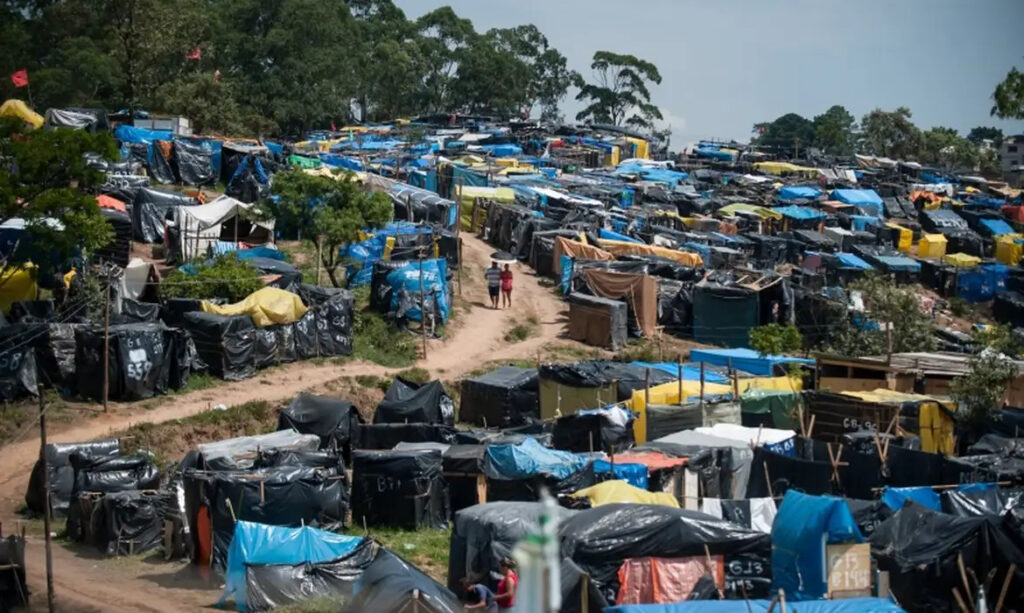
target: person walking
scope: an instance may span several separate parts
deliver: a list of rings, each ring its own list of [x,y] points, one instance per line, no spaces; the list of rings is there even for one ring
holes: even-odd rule
[[[501,272],[496,261],[492,261],[490,267],[486,269],[484,275],[487,282],[489,295],[491,303],[491,308],[495,309],[499,309],[499,295],[501,287]]]
[[[498,583],[495,598],[500,612],[504,613],[512,611],[515,603],[516,592],[518,585],[518,577],[515,571],[515,561],[510,558],[506,557],[499,562],[499,569],[502,575],[502,579]]]
[[[501,285],[500,285],[503,308],[512,308],[511,300],[513,281],[513,275],[509,264],[505,264],[500,276]]]

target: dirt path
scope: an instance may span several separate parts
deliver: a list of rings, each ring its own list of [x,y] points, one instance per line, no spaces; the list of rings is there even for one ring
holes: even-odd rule
[[[427,358],[416,364],[438,377],[452,380],[490,361],[535,358],[541,349],[561,336],[567,315],[565,305],[549,288],[543,286],[527,266],[516,265],[513,308],[506,310],[490,310],[482,274],[493,248],[475,237],[464,235],[461,303],[468,304],[448,333],[447,339],[428,342]],[[61,611],[129,611],[164,612],[208,609],[220,594],[219,581],[212,585],[198,579],[192,566],[132,559],[106,561],[85,548],[70,548],[53,546],[55,586]],[[231,406],[257,400],[281,404],[304,390],[317,387],[343,376],[373,375],[386,376],[396,371],[372,363],[320,364],[301,362],[270,370],[250,379],[182,395],[147,410],[139,404],[121,405],[109,414],[93,413],[48,436],[48,442],[76,442],[99,438],[140,423],[160,423],[198,414],[217,404]],[[14,525],[39,447],[37,430],[29,429],[21,440],[2,449],[0,456],[0,515],[6,527]],[[30,589],[38,595],[46,592],[42,536],[29,534],[26,555]],[[521,342],[511,343],[503,339],[513,325],[535,319],[534,334]],[[58,532],[63,526],[59,522],[53,529]]]

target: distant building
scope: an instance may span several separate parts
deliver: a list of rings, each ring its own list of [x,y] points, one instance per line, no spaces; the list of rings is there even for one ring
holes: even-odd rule
[[[1013,185],[1020,186],[1024,180],[1024,134],[1004,137],[999,150],[999,158],[1003,175],[1006,180]]]

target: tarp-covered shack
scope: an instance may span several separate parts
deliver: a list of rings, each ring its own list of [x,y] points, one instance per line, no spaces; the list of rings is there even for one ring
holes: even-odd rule
[[[222,242],[232,243],[236,250],[241,242],[250,246],[264,245],[274,242],[274,219],[263,219],[250,212],[254,205],[245,203],[228,196],[221,196],[208,203],[197,206],[178,206],[173,209],[173,221],[168,224],[169,230],[173,229],[173,241],[170,245],[175,256],[181,261],[186,262],[211,256],[213,247]]]
[[[461,385],[459,416],[460,421],[477,425],[502,427],[523,425],[530,418],[539,418],[538,380],[538,370],[509,366],[505,366],[492,371],[463,381]]]

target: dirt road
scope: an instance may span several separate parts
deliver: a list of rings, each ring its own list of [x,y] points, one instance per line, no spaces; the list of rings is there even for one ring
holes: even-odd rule
[[[566,317],[566,305],[525,266],[516,266],[513,308],[506,310],[490,310],[482,274],[493,248],[475,237],[464,235],[461,303],[466,305],[444,340],[429,341],[427,357],[416,364],[437,377],[451,380],[494,360],[534,358],[542,348],[561,337]],[[131,559],[106,561],[85,547],[53,547],[55,586],[60,611],[120,611],[172,612],[208,609],[220,594],[219,581],[210,584],[197,577],[193,567],[176,563]],[[140,423],[159,423],[195,415],[218,403],[230,406],[256,400],[284,403],[300,392],[345,376],[369,375],[386,376],[396,370],[360,361],[342,365],[302,362],[267,371],[251,379],[186,394],[148,409],[137,403],[105,415],[96,412],[48,436],[49,442],[76,442],[99,438]],[[21,440],[0,451],[0,517],[5,527],[15,526],[30,472],[40,450],[36,429],[29,429]],[[26,556],[30,589],[37,595],[46,592],[42,537],[29,535]],[[534,335],[516,344],[503,340],[511,325],[535,320]]]

